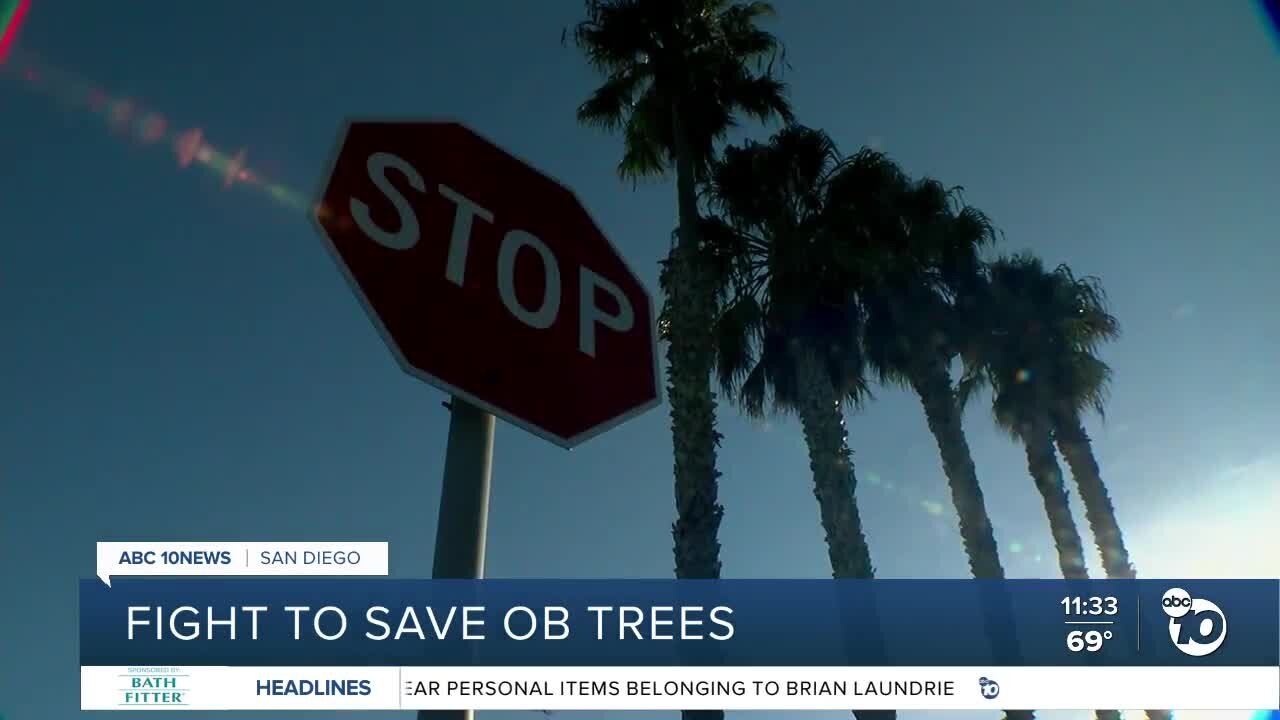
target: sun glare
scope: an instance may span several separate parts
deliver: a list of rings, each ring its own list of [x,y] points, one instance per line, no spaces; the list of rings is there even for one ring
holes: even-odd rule
[[[1251,579],[1280,578],[1280,525],[1275,521],[1280,514],[1280,458],[1270,457],[1226,470],[1207,480],[1199,494],[1178,499],[1177,510],[1165,512],[1160,520],[1134,533],[1132,547],[1141,577],[1163,578],[1228,578]]]

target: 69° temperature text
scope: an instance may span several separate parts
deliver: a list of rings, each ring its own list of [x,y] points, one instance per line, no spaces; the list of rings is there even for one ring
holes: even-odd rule
[[[1068,633],[1066,639],[1067,649],[1072,652],[1096,652],[1101,649],[1105,641],[1113,637],[1112,631],[1087,630],[1089,631],[1074,630]]]

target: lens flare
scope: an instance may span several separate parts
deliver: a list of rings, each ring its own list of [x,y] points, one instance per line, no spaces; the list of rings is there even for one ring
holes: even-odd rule
[[[30,7],[30,0],[0,0],[0,64],[5,63],[19,31]]]
[[[174,144],[174,148],[180,168],[186,168],[194,161],[197,153],[203,143],[203,134],[201,129],[194,128],[186,131],[177,136]]]
[[[9,61],[0,66],[0,74],[15,79],[26,89],[54,99],[64,106],[99,116],[113,134],[141,146],[167,146],[174,154],[178,169],[202,168],[218,178],[225,189],[235,186],[253,189],[276,204],[292,211],[312,210],[304,196],[282,183],[272,181],[248,165],[249,153],[245,147],[232,152],[223,151],[209,142],[203,128],[197,127],[175,130],[167,117],[126,96],[113,94],[69,72],[43,62],[31,54],[20,52],[12,46],[30,0],[0,0],[0,57]]]
[[[164,137],[167,127],[167,121],[161,116],[153,113],[147,116],[143,123],[141,133],[141,139],[147,143],[153,143],[158,141]]]

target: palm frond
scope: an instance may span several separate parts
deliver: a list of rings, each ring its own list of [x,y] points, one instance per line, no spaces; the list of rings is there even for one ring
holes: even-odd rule
[[[755,350],[762,332],[763,312],[757,299],[749,294],[738,298],[722,311],[717,319],[715,331],[716,343],[716,371],[721,388],[727,396],[732,396],[755,365],[757,360]]]
[[[578,122],[584,125],[596,127],[609,131],[616,131],[624,126],[635,103],[642,92],[645,79],[639,71],[628,68],[611,74],[578,108],[576,113]]]
[[[993,388],[993,411],[1002,427],[1013,430],[1053,413],[1078,413],[1090,409],[1104,415],[1112,370],[1095,354],[1103,343],[1119,335],[1119,322],[1108,311],[1105,292],[1096,277],[1079,277],[1064,264],[1049,272],[1038,258],[1024,254],[997,259],[989,264],[973,317],[973,328],[965,354],[966,376],[982,379]]]
[[[574,43],[594,68],[607,74],[642,61],[655,50],[650,20],[655,4],[641,0],[617,0],[613,1],[585,0],[586,18],[575,26],[573,33]]]
[[[739,114],[764,122],[776,117],[788,122],[792,117],[784,86],[773,66],[782,49],[779,40],[756,24],[773,12],[766,2],[735,3],[724,0],[586,0],[586,18],[573,28],[573,41],[590,64],[606,79],[578,109],[579,122],[612,131],[623,130],[624,156],[618,170],[627,178],[664,174],[671,169],[675,146],[675,120],[677,115],[694,161],[692,170],[699,179],[714,156],[715,147],[736,124]]]

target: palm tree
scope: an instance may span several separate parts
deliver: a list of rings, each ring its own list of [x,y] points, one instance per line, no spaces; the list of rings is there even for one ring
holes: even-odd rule
[[[717,367],[723,389],[756,418],[772,410],[799,414],[805,435],[834,577],[870,578],[874,573],[855,497],[856,479],[841,411],[843,403],[857,403],[865,395],[864,359],[885,377],[902,378],[920,388],[941,445],[959,443],[964,459],[969,457],[946,364],[950,356],[934,336],[955,321],[954,307],[944,298],[944,287],[970,298],[980,269],[976,249],[994,236],[990,224],[979,211],[953,203],[957,195],[932,179],[914,183],[883,155],[867,151],[843,160],[830,137],[819,131],[793,126],[775,135],[769,142],[728,149],[709,175],[708,199],[718,215],[705,220],[702,258],[708,273],[719,278],[724,309],[717,323]],[[967,478],[952,483],[965,528],[977,577],[1004,577],[970,459]],[[1032,720],[1032,711],[1010,711],[1006,719]],[[889,330],[907,334],[906,342],[891,341]],[[865,359],[863,343],[870,340],[870,357]]]
[[[1119,322],[1108,312],[1105,293],[1096,277],[1078,277],[1065,264],[1048,273],[1038,259],[1024,256],[995,262],[990,269],[990,294],[984,316],[987,326],[979,336],[987,375],[1000,395],[1002,386],[1015,415],[1027,411],[1046,424],[1070,467],[1086,510],[1086,514],[1108,578],[1132,578],[1135,574],[1105,485],[1080,416],[1090,408],[1103,415],[1112,370],[1094,354],[1101,343],[1119,337]]]
[[[1099,345],[1120,336],[1120,324],[1107,310],[1106,294],[1097,278],[1076,276],[1065,264],[1039,278],[1029,277],[1035,268],[1028,264],[1028,279],[1039,286],[1036,315],[1026,317],[1028,329],[1047,329],[1045,333],[1033,333],[1043,350],[1041,379],[1037,380],[1033,374],[1024,375],[1029,383],[1043,382],[1050,390],[1048,415],[1058,447],[1071,470],[1093,537],[1102,558],[1102,567],[1108,578],[1131,579],[1137,576],[1124,542],[1112,503],[1080,415],[1091,409],[1103,415],[1112,371],[1096,354]],[[1167,720],[1171,716],[1167,710],[1147,710],[1148,720]],[[1100,720],[1119,719],[1119,711],[1101,710],[1096,713]]]
[[[857,267],[850,237],[858,206],[872,204],[855,193],[877,178],[897,180],[899,173],[883,156],[869,152],[844,160],[829,137],[821,131],[791,125],[774,135],[767,144],[751,142],[726,149],[722,159],[711,166],[706,189],[707,204],[718,213],[704,222],[700,258],[704,275],[717,277],[723,309],[715,325],[716,366],[723,391],[736,399],[747,414],[758,418],[770,411],[795,413],[801,421],[833,577],[872,579],[874,569],[856,498],[856,477],[843,414],[845,404],[857,404],[866,393],[859,337],[863,320],[851,271]],[[893,711],[854,711],[859,719],[897,717]]]
[[[883,249],[898,259],[871,278],[868,286],[859,289],[867,316],[863,340],[867,362],[881,383],[910,388],[920,399],[928,426],[936,441],[958,519],[961,537],[973,578],[1002,580],[1005,575],[985,501],[962,424],[962,408],[949,369],[963,342],[976,304],[982,273],[979,250],[995,240],[995,229],[983,212],[962,202],[959,188],[948,188],[936,180],[925,179],[900,190],[896,208],[902,226],[885,238],[892,246]],[[1035,716],[1031,710],[1006,710],[1005,720],[1032,720]]]
[[[672,530],[677,578],[718,578],[721,570],[718,532],[723,511],[718,502],[716,399],[710,383],[715,351],[705,331],[715,320],[714,292],[691,259],[698,246],[699,209],[696,188],[714,154],[715,147],[742,114],[764,122],[775,117],[789,121],[792,112],[772,68],[781,51],[780,41],[757,25],[773,11],[766,3],[723,0],[586,0],[586,18],[573,32],[575,43],[605,80],[576,111],[579,122],[622,133],[625,147],[618,171],[626,179],[675,171],[679,223],[678,240],[666,281],[668,388],[671,409],[677,518]]]
[[[1027,442],[1029,464],[1045,501],[1065,577],[1087,577],[1082,544],[1067,502],[1067,496],[1049,437],[1053,438],[1070,466],[1108,577],[1127,579],[1136,576],[1080,415],[1090,408],[1102,414],[1112,370],[1094,354],[1101,343],[1119,336],[1119,322],[1108,312],[1105,294],[1096,277],[1078,277],[1064,264],[1048,273],[1038,259],[1026,255],[999,260],[990,266],[988,292],[984,300],[970,366],[979,370],[967,378],[966,392],[979,377],[992,385],[995,395],[993,403],[998,422]],[[1025,429],[1036,446],[1043,477],[1037,477],[1030,444],[1022,433]],[[1169,720],[1169,711],[1147,710],[1149,720]],[[1119,720],[1118,711],[1098,710],[1098,720]]]
[[[995,231],[983,212],[959,202],[958,189],[950,190],[935,180],[923,180],[902,194],[899,211],[903,220],[899,252],[910,261],[896,263],[893,272],[881,274],[862,294],[868,317],[864,342],[868,362],[881,382],[911,389],[920,399],[927,423],[937,444],[959,522],[960,532],[973,577],[980,579],[1004,579],[1004,571],[999,558],[998,548],[962,423],[962,414],[950,372],[951,360],[956,357],[973,304],[980,271],[979,250],[995,239]]]
[[[704,221],[703,273],[720,277],[724,308],[715,325],[716,366],[723,391],[736,398],[746,414],[759,418],[771,411],[797,414],[803,429],[834,578],[871,578],[874,571],[855,496],[856,480],[842,408],[860,402],[866,390],[860,341],[863,318],[847,265],[838,256],[846,242],[840,231],[852,219],[842,191],[852,188],[853,173],[887,172],[888,160],[872,152],[844,161],[825,132],[790,125],[765,142],[727,148],[721,160],[712,165],[706,190],[707,204],[719,214]]]
[[[1058,358],[1063,366],[1054,374],[1059,378],[1058,403],[1053,407],[1052,416],[1058,449],[1070,468],[1086,511],[1086,516],[1108,578],[1133,579],[1137,574],[1130,560],[1112,503],[1081,418],[1083,412],[1092,409],[1103,415],[1112,370],[1095,355],[1098,344],[1119,337],[1119,323],[1108,311],[1105,293],[1097,277],[1076,278],[1066,266],[1058,269],[1060,304],[1057,310],[1071,327],[1069,334],[1082,342]]]
[[[980,384],[992,387],[992,406],[996,424],[1024,444],[1030,474],[1043,499],[1064,579],[1083,579],[1088,577],[1082,540],[1069,505],[1068,495],[1054,449],[1053,410],[1061,400],[1054,373],[1062,365],[1061,357],[1077,345],[1090,343],[1090,338],[1072,336],[1071,332],[1086,332],[1090,329],[1077,323],[1064,323],[1055,313],[1063,291],[1061,273],[1048,273],[1039,259],[1028,254],[995,260],[987,270],[988,279],[974,313],[969,317],[975,326],[965,350],[966,375],[959,385],[961,401],[965,401]]]

